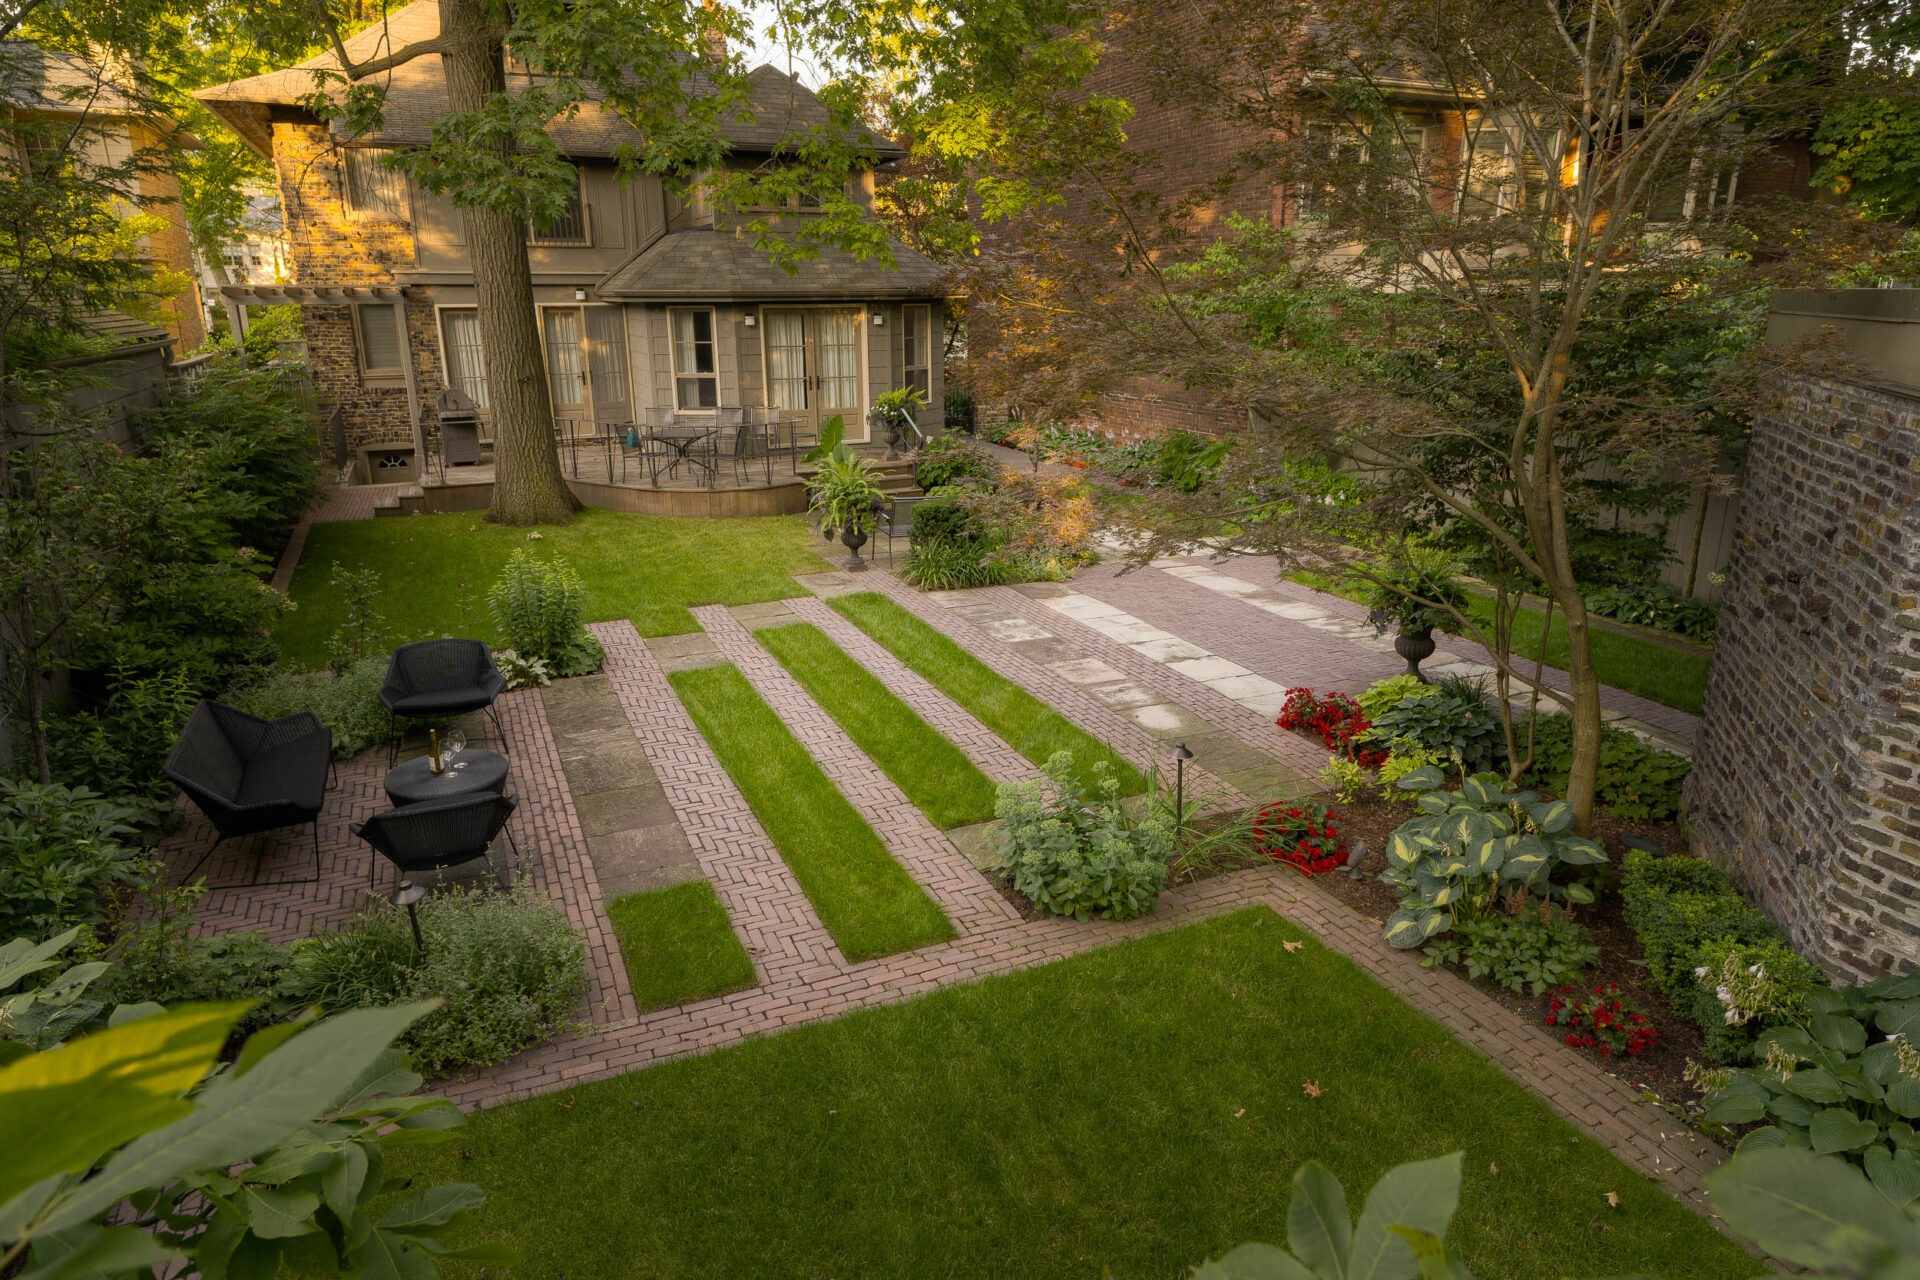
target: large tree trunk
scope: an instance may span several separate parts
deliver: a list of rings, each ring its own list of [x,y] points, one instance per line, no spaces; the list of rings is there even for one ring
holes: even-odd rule
[[[553,435],[550,393],[544,372],[523,219],[477,205],[463,207],[491,408],[496,477],[489,519],[505,524],[566,523],[579,505],[563,479]],[[440,0],[441,36],[449,45],[442,57],[453,112],[480,111],[491,95],[505,91],[499,29],[475,0]]]

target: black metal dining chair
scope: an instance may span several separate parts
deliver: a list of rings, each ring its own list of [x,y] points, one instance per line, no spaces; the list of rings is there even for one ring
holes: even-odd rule
[[[390,713],[390,762],[397,757],[402,721],[443,719],[480,710],[492,720],[502,752],[507,751],[506,734],[493,703],[507,685],[484,642],[467,639],[443,639],[405,645],[395,651],[378,697]]]
[[[314,883],[321,873],[317,826],[331,769],[332,732],[309,711],[269,722],[210,700],[202,700],[192,712],[163,770],[213,824],[217,837],[182,880],[189,882],[223,841],[311,822],[315,873],[311,877],[270,881],[268,885]],[[259,885],[259,861],[247,885]],[[240,887],[231,883],[208,888]]]
[[[395,868],[395,880],[424,871],[455,867],[484,857],[502,887],[511,882],[494,863],[491,845],[504,832],[513,855],[513,867],[517,870],[521,857],[507,824],[517,807],[517,797],[482,792],[410,804],[383,811],[349,827],[350,833],[368,843]],[[370,872],[369,885],[373,884],[377,861]]]

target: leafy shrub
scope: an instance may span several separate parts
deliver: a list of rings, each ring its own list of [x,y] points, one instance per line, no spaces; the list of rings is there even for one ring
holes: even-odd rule
[[[1709,1053],[1719,1062],[1740,1061],[1748,1054],[1755,1033],[1768,1022],[1788,1022],[1800,1016],[1824,979],[1816,967],[1793,953],[1773,921],[1741,897],[1726,873],[1701,860],[1687,857],[1659,857],[1635,848],[1623,860],[1622,891],[1624,915],[1642,947],[1652,982],[1669,997],[1676,1009],[1703,1029]],[[1766,978],[1765,989],[1754,991],[1745,1005],[1722,1003],[1721,989],[1734,990],[1720,978],[1730,969],[1753,975],[1755,965]]]
[[[191,1002],[251,1001],[254,1005],[239,1025],[241,1030],[252,1030],[297,1014],[300,1008],[281,999],[278,993],[292,950],[256,932],[237,932],[208,937],[194,937],[192,906],[205,889],[200,885],[174,889],[156,889],[148,894],[145,913],[130,924],[115,948],[116,964],[103,989],[114,1001],[127,1004],[148,1002],[168,1006]]]
[[[56,975],[26,983],[29,978],[59,965],[58,954],[81,939],[87,930],[77,926],[40,943],[19,937],[0,944],[0,1042],[37,1050],[53,1049],[70,1037],[98,1029],[106,1022],[107,1004],[90,989],[110,966],[99,960],[75,964]],[[0,1061],[10,1056],[0,1051]]]
[[[1357,800],[1368,779],[1368,773],[1357,761],[1345,756],[1330,754],[1319,776],[1322,784],[1343,804],[1350,804]]]
[[[334,562],[330,568],[330,585],[341,597],[341,619],[327,642],[328,667],[339,673],[368,658],[389,653],[392,647],[385,617],[378,605],[384,585],[378,570],[371,567],[353,569]]]
[[[1598,961],[1600,953],[1587,929],[1563,917],[1545,920],[1530,911],[1514,916],[1498,914],[1461,922],[1453,931],[1426,944],[1424,965],[1444,964],[1465,968],[1471,978],[1489,977],[1505,989],[1538,995],[1568,981]]]
[[[1396,707],[1407,697],[1426,697],[1439,692],[1439,685],[1412,675],[1402,674],[1377,681],[1367,687],[1356,699],[1364,715],[1371,721],[1377,721],[1385,712]]]
[[[333,757],[343,760],[389,740],[391,726],[388,713],[377,697],[389,664],[386,658],[372,657],[361,660],[336,675],[282,670],[230,696],[231,705],[250,714],[272,720],[304,711],[313,712],[333,733]]]
[[[974,433],[976,424],[976,404],[971,390],[962,383],[949,380],[944,387],[944,422],[949,432],[959,432]]]
[[[1309,803],[1296,804],[1278,802],[1261,807],[1252,830],[1256,850],[1261,856],[1292,866],[1307,876],[1323,874],[1339,867],[1344,862],[1344,841],[1339,832],[1337,815],[1325,806]]]
[[[1364,741],[1376,751],[1401,738],[1441,758],[1458,761],[1461,773],[1470,774],[1491,771],[1505,758],[1504,737],[1498,712],[1479,682],[1458,676],[1441,682],[1430,695],[1405,697],[1373,719]]]
[[[1382,799],[1412,804],[1416,801],[1418,792],[1399,786],[1402,779],[1430,768],[1444,768],[1450,761],[1406,739],[1395,739],[1390,743],[1391,749],[1386,759],[1378,766],[1377,778]]]
[[[1667,820],[1679,813],[1683,785],[1692,765],[1686,757],[1650,746],[1636,735],[1610,725],[1603,726],[1599,766],[1596,784],[1596,802],[1612,817],[1627,819]],[[1556,791],[1564,790],[1572,763],[1572,718],[1561,712],[1538,717],[1534,729],[1533,763],[1523,780]]]
[[[1001,864],[1016,889],[1044,912],[1087,920],[1100,913],[1113,920],[1131,919],[1151,911],[1165,885],[1174,848],[1175,822],[1167,808],[1153,804],[1139,820],[1129,816],[1119,802],[1119,784],[1104,761],[1096,764],[1090,787],[1074,775],[1071,753],[1057,752],[1045,763],[1042,780],[1000,785],[995,815],[1004,820],[1009,847]]]
[[[583,675],[598,670],[605,656],[600,642],[583,629],[586,589],[577,571],[560,558],[541,557],[526,548],[516,551],[489,596],[493,615],[507,646],[521,655],[545,660],[559,677]]]
[[[992,486],[999,478],[1000,466],[980,443],[969,436],[950,432],[934,439],[920,452],[914,470],[915,484],[929,492],[940,487],[973,485]]]
[[[1570,984],[1561,987],[1550,1000],[1546,1025],[1564,1029],[1564,1041],[1570,1047],[1593,1049],[1602,1057],[1637,1056],[1653,1044],[1659,1034],[1644,1009],[1629,996],[1621,993],[1617,983],[1609,983],[1605,989],[1597,986],[1583,992]]]
[[[161,769],[199,696],[183,671],[142,676],[123,669],[110,680],[111,693],[99,708],[51,717],[47,724],[51,776],[69,786],[84,786],[99,793],[161,805],[169,803],[176,789]]]
[[[550,664],[543,658],[523,656],[513,649],[495,650],[492,656],[506,683],[508,690],[515,690],[548,686],[551,682],[553,673]]]
[[[1730,1126],[1766,1122],[1740,1140],[1740,1153],[1783,1146],[1810,1147],[1819,1154],[1836,1154],[1862,1166],[1871,1182],[1898,1205],[1907,1206],[1920,1196],[1920,1053],[1913,1040],[1920,1032],[1920,977],[1909,975],[1881,979],[1855,988],[1813,991],[1800,1018],[1762,1032],[1756,1047],[1757,1067],[1734,1072],[1705,1099],[1707,1119]]]
[[[962,491],[945,486],[915,509],[911,547],[901,575],[909,582],[928,590],[946,590],[991,585],[1015,580],[1011,567],[990,557],[998,542],[968,507],[958,500]]]
[[[77,924],[96,925],[108,919],[111,893],[142,889],[152,881],[155,865],[132,841],[137,811],[84,788],[34,784],[0,778],[0,937],[44,940]]]
[[[1403,777],[1398,785],[1417,792],[1420,815],[1403,824],[1389,837],[1383,881],[1401,890],[1401,904],[1385,924],[1385,936],[1396,948],[1419,945],[1518,896],[1575,904],[1593,901],[1593,891],[1581,883],[1556,883],[1552,877],[1560,867],[1605,864],[1603,847],[1573,831],[1574,813],[1565,801],[1542,801],[1534,791],[1506,791],[1497,776],[1480,774],[1464,780],[1458,792],[1439,790],[1443,775],[1436,769]]]
[[[1591,612],[1625,622],[1672,632],[1709,645],[1715,640],[1719,606],[1700,599],[1680,597],[1664,586],[1616,586],[1601,587],[1586,596],[1585,603]]]
[[[391,909],[367,913],[343,931],[296,943],[283,988],[286,997],[332,1009],[439,997],[446,1004],[410,1028],[403,1041],[421,1071],[437,1077],[465,1067],[500,1062],[524,1047],[559,1033],[568,1023],[586,986],[585,949],[561,908],[524,884],[507,894],[456,890],[429,897],[418,909],[425,954],[416,955],[406,915]]]
[[[1457,567],[1448,555],[1430,548],[1409,546],[1404,556],[1369,563],[1356,584],[1376,628],[1394,627],[1404,635],[1458,623],[1456,615],[1466,612],[1469,595],[1456,579]]]

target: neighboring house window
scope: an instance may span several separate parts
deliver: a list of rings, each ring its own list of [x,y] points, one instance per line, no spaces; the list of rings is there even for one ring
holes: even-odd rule
[[[529,243],[538,246],[584,246],[590,243],[589,222],[582,194],[583,175],[576,173],[576,187],[565,211],[542,226],[529,221]]]
[[[350,148],[345,151],[346,205],[352,213],[381,215],[404,221],[406,217],[406,180],[404,175],[385,166],[384,159],[396,153],[390,148]]]
[[[464,393],[483,410],[489,405],[484,363],[476,308],[445,308],[440,313],[443,361],[447,385]]]
[[[404,382],[404,349],[399,322],[399,308],[389,304],[364,304],[355,307],[356,333],[364,382]]]
[[[904,350],[904,386],[919,391],[924,398],[930,397],[930,308],[923,305],[910,305],[903,308],[902,327]]]
[[[1365,159],[1366,135],[1360,128],[1344,123],[1309,123],[1306,136],[1309,166],[1325,166],[1317,176],[1310,170],[1298,187],[1297,209],[1300,216],[1325,217],[1340,180]]]
[[[1484,215],[1492,211],[1511,212],[1523,208],[1544,209],[1551,175],[1539,156],[1498,122],[1483,120],[1469,131],[1464,189],[1465,213]]]
[[[703,310],[675,310],[670,312],[677,406],[682,409],[714,408],[718,404],[713,311]]]

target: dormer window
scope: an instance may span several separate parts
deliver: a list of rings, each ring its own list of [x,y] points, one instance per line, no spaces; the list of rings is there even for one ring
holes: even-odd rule
[[[529,221],[529,244],[536,246],[587,246],[591,242],[589,221],[583,195],[584,175],[576,170],[576,184],[572,197],[563,212],[543,225],[535,219]]]

